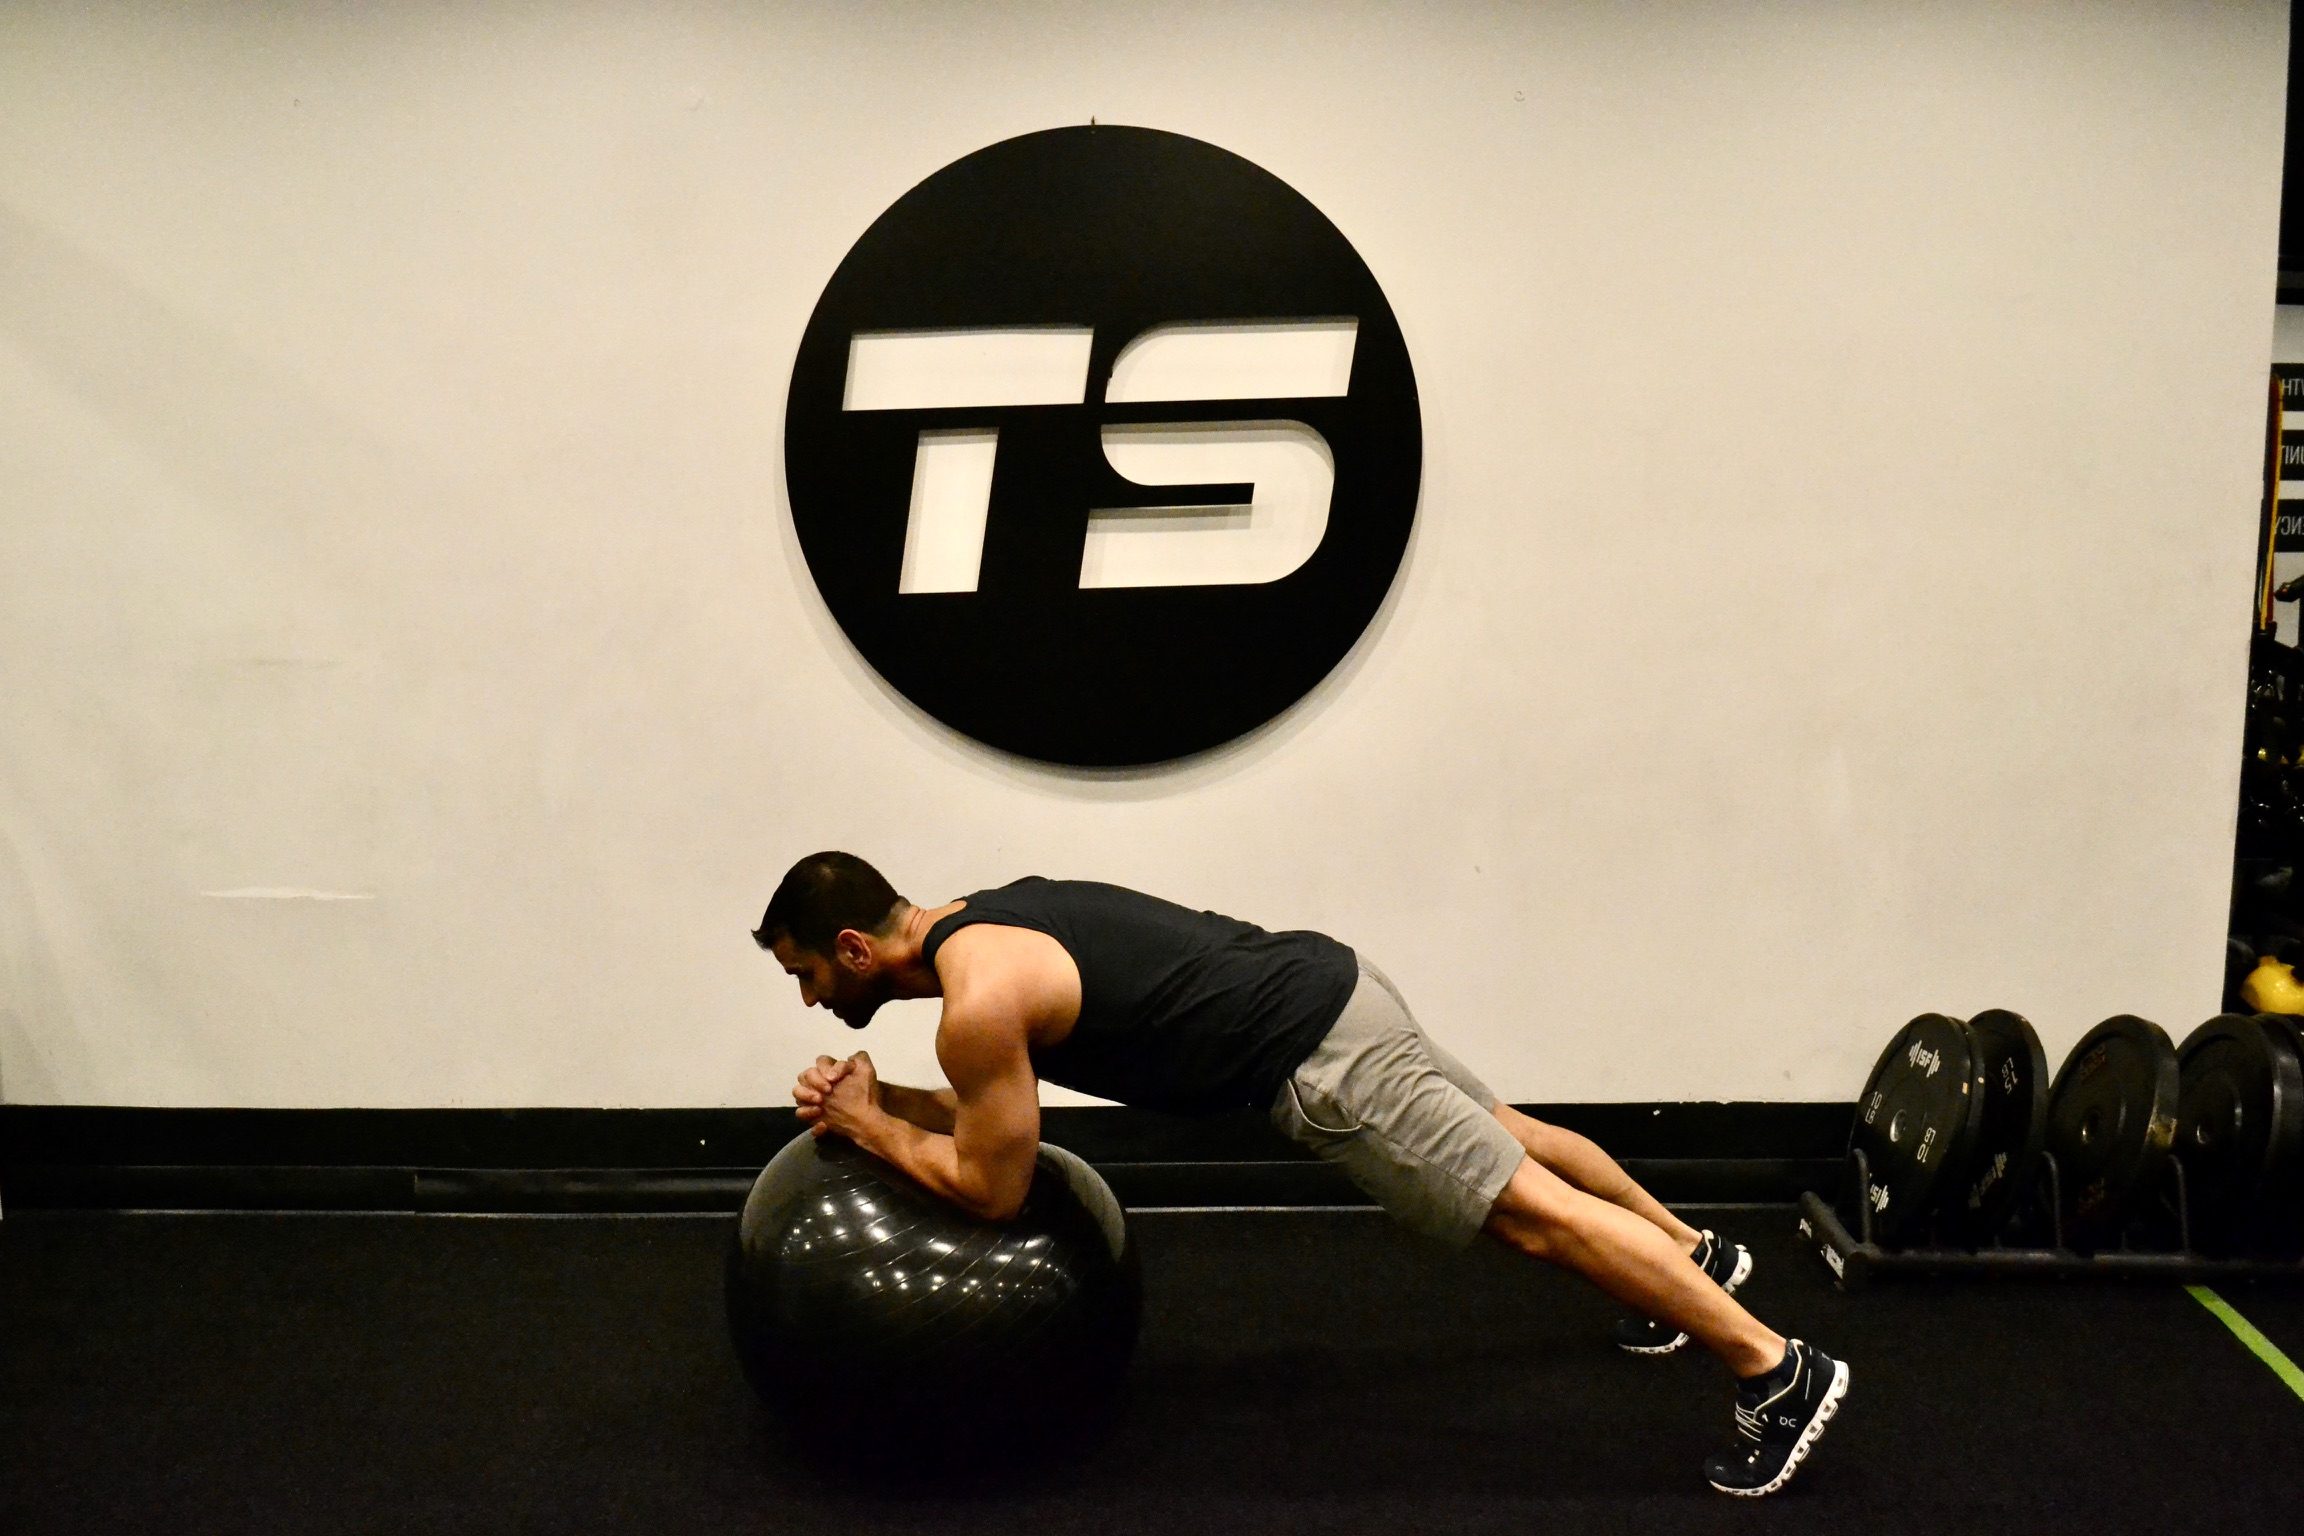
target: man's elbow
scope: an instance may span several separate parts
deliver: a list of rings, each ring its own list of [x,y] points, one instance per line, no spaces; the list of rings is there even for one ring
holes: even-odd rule
[[[1006,1224],[1016,1219],[1021,1212],[1024,1202],[1023,1196],[1019,1195],[1013,1198],[999,1197],[981,1202],[972,1213],[980,1220],[993,1224]]]
[[[994,1224],[1004,1224],[1014,1220],[1020,1214],[1024,1201],[1022,1194],[1012,1196],[1002,1193],[970,1191],[953,1193],[951,1201],[961,1212],[973,1220]]]
[[[980,1220],[996,1224],[1010,1222],[1017,1218],[1027,1200],[1034,1165],[1027,1165],[1019,1177],[995,1178],[979,1186],[965,1203],[968,1213]]]

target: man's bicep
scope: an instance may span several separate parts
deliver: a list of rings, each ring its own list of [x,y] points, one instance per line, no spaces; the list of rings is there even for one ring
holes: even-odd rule
[[[1001,1033],[963,1024],[939,1031],[938,1057],[952,1086],[959,1125],[987,1137],[1037,1139],[1039,1123],[1037,1081],[1021,1039],[1001,1039]]]
[[[1021,1033],[964,1020],[948,1020],[938,1035],[937,1055],[953,1088],[956,1103],[954,1137],[962,1164],[974,1166],[996,1194],[1018,1203],[1029,1184],[1041,1127],[1037,1083]]]

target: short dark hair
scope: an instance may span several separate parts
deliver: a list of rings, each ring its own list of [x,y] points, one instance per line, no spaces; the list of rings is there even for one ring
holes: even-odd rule
[[[880,935],[903,900],[876,868],[851,853],[828,851],[809,855],[791,866],[774,893],[753,936],[762,949],[771,948],[779,938],[786,938],[803,950],[829,956],[839,932],[850,929]]]

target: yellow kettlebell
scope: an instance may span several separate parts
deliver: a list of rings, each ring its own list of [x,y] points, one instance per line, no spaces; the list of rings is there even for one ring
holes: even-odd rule
[[[2259,1013],[2304,1014],[2304,982],[2300,982],[2288,963],[2267,956],[2260,959],[2240,987],[2241,998]]]

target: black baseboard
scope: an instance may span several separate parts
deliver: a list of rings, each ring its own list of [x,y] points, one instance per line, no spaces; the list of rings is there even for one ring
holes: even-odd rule
[[[0,1210],[227,1210],[478,1213],[733,1213],[760,1167],[800,1129],[791,1109],[723,1110],[526,1109],[488,1110],[309,1110],[0,1106]],[[1847,1103],[1726,1103],[1526,1105],[1531,1114],[1594,1138],[1660,1198],[1670,1202],[1786,1203],[1836,1177],[1853,1112]],[[1043,1111],[1043,1137],[1089,1160],[1128,1207],[1362,1205],[1366,1200],[1333,1169],[1282,1139],[1255,1113],[1188,1119],[1131,1109],[1066,1107]]]

